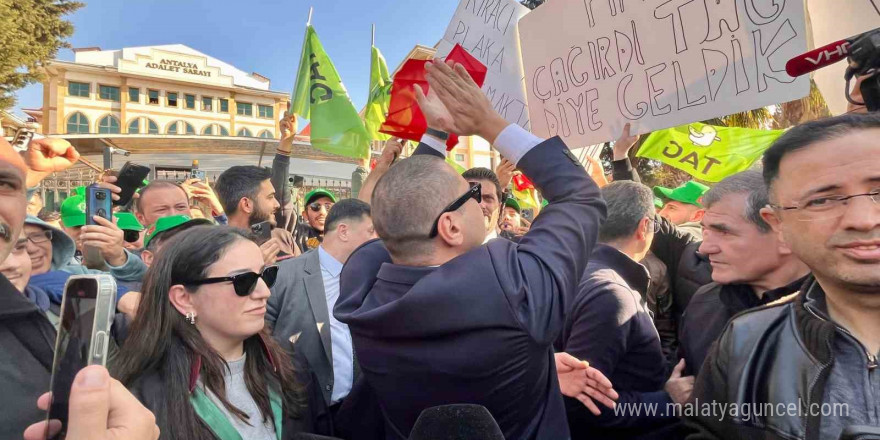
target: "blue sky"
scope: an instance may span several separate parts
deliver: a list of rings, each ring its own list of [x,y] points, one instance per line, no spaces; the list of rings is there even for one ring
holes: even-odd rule
[[[390,69],[394,69],[415,44],[432,46],[440,40],[459,0],[311,0],[196,0],[84,0],[87,5],[67,18],[75,25],[74,35],[68,40],[72,47],[98,46],[103,49],[181,43],[231,64],[247,72],[257,72],[271,79],[272,90],[290,92],[295,79],[309,6],[315,7],[312,23],[341,76],[358,110],[366,101],[369,78],[370,24],[376,23],[376,44],[385,56]],[[42,85],[36,84],[18,91],[16,109],[42,107]],[[58,55],[59,60],[73,60],[73,52],[63,48]]]

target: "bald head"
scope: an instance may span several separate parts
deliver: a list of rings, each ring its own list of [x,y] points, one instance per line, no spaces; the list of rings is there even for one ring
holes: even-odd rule
[[[372,196],[372,213],[375,230],[395,259],[407,261],[415,256],[433,253],[433,246],[429,234],[438,215],[461,194],[461,187],[467,182],[440,158],[428,155],[417,155],[402,161],[395,165],[378,181]]]

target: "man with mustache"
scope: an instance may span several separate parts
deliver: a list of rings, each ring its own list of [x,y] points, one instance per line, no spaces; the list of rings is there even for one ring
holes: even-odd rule
[[[27,298],[4,276],[0,276],[0,351],[3,357],[0,363],[0,393],[6,402],[16,402],[0,411],[0,438],[19,438],[29,424],[45,418],[45,412],[38,409],[34,404],[39,396],[45,392],[49,383],[53,357],[55,329],[41,309]],[[23,159],[4,138],[0,138],[0,263],[4,262],[19,242],[26,213],[27,197],[27,188],[34,187],[48,174],[65,170],[78,160],[79,155],[66,141],[58,139],[43,139],[31,141]]]
[[[307,193],[304,199],[305,207],[301,217],[306,220],[305,224],[301,223],[297,225],[294,231],[295,242],[299,247],[302,252],[317,248],[323,240],[325,229],[325,224],[329,211],[333,207],[337,200],[336,196],[331,191],[321,188],[317,188]]]
[[[788,131],[773,144],[764,156],[764,179],[769,189],[770,201],[760,214],[786,244],[813,272],[795,299],[744,313],[731,321],[710,353],[695,384],[693,399],[756,407],[764,404],[796,406],[800,411],[779,411],[733,415],[728,412],[721,422],[717,414],[697,414],[689,420],[699,432],[690,438],[836,439],[849,425],[880,425],[880,387],[877,356],[880,351],[880,143],[880,113],[846,115],[805,123]]]
[[[500,237],[498,223],[501,207],[502,193],[503,189],[497,175],[491,170],[487,168],[477,167],[465,171],[462,176],[469,184],[474,185],[478,183],[481,185],[482,198],[480,205],[483,214],[486,231],[485,243],[492,239]]]

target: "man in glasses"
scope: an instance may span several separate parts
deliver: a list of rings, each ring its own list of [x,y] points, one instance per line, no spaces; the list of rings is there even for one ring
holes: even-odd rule
[[[265,242],[259,243],[264,256],[264,261],[268,264],[273,264],[279,257],[300,255],[291,233],[282,228],[276,228],[276,213],[281,207],[276,197],[276,193],[271,181],[272,174],[269,169],[255,166],[233,166],[222,173],[215,183],[215,190],[226,213],[229,225],[250,231],[252,226],[261,223],[268,222],[268,227],[272,229],[271,238]]]
[[[481,404],[490,410],[507,439],[561,439],[570,438],[554,362],[553,343],[562,328],[569,298],[573,295],[597,238],[598,227],[605,217],[605,207],[597,186],[559,138],[544,141],[499,116],[461,64],[453,67],[437,60],[426,65],[429,94],[416,87],[417,100],[429,127],[414,155],[390,167],[376,184],[371,200],[374,225],[381,240],[367,243],[352,254],[342,271],[335,316],[350,327],[357,359],[383,410],[386,430],[405,439],[423,409],[451,402]],[[481,136],[530,178],[550,202],[518,245],[506,240],[492,240],[483,245],[486,235],[481,185],[472,186],[444,161],[446,139],[449,133]],[[589,372],[603,383],[589,394],[610,406],[611,384],[594,369]],[[586,393],[581,399],[592,404]]]
[[[325,229],[326,220],[330,210],[336,202],[336,197],[331,191],[321,188],[317,188],[307,193],[304,199],[305,208],[302,214],[305,223],[299,223],[294,231],[295,239],[297,244],[303,252],[317,248],[319,244],[323,241]]]
[[[707,358],[694,388],[694,398],[704,401],[797,407],[799,411],[778,411],[757,417],[730,416],[721,421],[713,414],[689,419],[705,438],[838,438],[846,427],[856,425],[878,425],[877,414],[880,409],[877,356],[880,351],[880,143],[880,113],[846,115],[814,121],[792,128],[777,140],[764,155],[764,179],[770,193],[769,203],[760,213],[780,238],[813,272],[793,299],[742,314],[731,320]]]
[[[689,397],[694,377],[682,377],[680,365],[670,379],[657,330],[643,300],[650,280],[647,269],[639,263],[650,250],[658,225],[651,189],[640,183],[629,181],[617,181],[602,188],[602,195],[607,205],[608,217],[599,230],[599,243],[593,252],[576,294],[571,297],[571,306],[556,349],[587,361],[610,379],[621,393],[617,404],[632,406],[658,404],[661,409],[671,402],[682,403]],[[567,399],[568,420],[573,438],[637,438],[648,433],[670,432],[675,429],[678,418],[662,409],[655,416],[611,413],[594,416],[575,399]]]
[[[703,204],[706,210],[702,220],[703,238],[698,251],[708,258],[712,267],[713,282],[699,289],[687,306],[681,320],[679,330],[680,342],[679,355],[686,361],[686,373],[697,374],[712,345],[720,335],[729,319],[740,312],[771,303],[799,290],[810,270],[773,231],[761,216],[760,210],[769,203],[767,189],[760,171],[749,170],[728,177],[717,184],[703,196]]]

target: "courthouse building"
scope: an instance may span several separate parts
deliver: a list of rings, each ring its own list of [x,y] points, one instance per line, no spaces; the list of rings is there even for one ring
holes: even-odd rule
[[[53,60],[46,65],[42,108],[22,110],[37,122],[43,135],[66,138],[86,157],[101,167],[104,147],[113,147],[129,151],[132,155],[124,158],[116,156],[113,165],[117,170],[126,159],[166,172],[153,177],[181,178],[195,159],[211,180],[231,166],[242,164],[270,166],[280,136],[279,121],[290,100],[289,91],[271,90],[269,79],[257,73],[249,73],[184,45],[174,44],[106,50],[95,48],[74,49],[74,61]],[[289,173],[304,176],[306,186],[328,186],[343,192],[349,187],[356,160],[323,152],[312,148],[307,135],[298,137],[294,147]],[[57,176],[47,182],[51,198],[62,199],[68,189],[91,177],[91,171],[79,164],[69,176]]]

